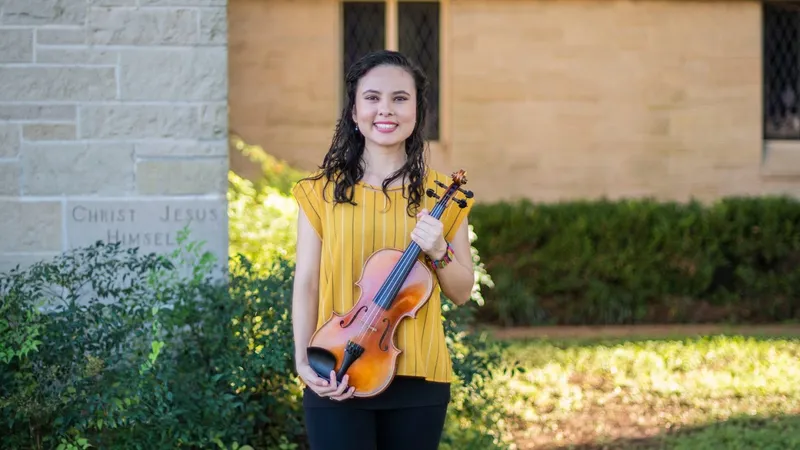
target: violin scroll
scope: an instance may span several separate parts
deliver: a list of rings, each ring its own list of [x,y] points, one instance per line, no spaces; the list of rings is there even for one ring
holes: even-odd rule
[[[467,172],[462,169],[459,170],[459,171],[452,174],[451,176],[454,182],[458,184],[459,185],[463,185],[467,183],[466,173]]]
[[[462,188],[461,186],[467,183],[466,172],[462,169],[457,172],[454,172],[451,176],[453,180],[453,185],[448,186],[437,180],[434,181],[437,186],[448,191],[447,196],[451,196],[454,192],[451,191],[459,191],[468,199],[474,196],[473,192]],[[468,205],[466,200],[453,197],[451,200],[457,204],[462,209]],[[430,197],[440,199],[440,197],[433,189],[429,189],[425,193]]]

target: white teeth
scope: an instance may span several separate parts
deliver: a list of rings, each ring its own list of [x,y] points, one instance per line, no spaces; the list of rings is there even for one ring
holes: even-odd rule
[[[397,125],[391,124],[375,124],[375,127],[384,130],[388,130],[393,129],[397,127]]]

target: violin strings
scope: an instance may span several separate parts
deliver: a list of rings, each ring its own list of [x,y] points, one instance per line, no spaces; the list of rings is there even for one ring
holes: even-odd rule
[[[385,289],[378,292],[383,292],[384,297],[380,297],[378,301],[373,300],[373,305],[380,307],[379,301],[383,300],[387,294],[384,293],[387,291],[393,291],[395,285],[400,277],[399,271],[391,274],[387,281]],[[358,336],[358,343],[361,344],[366,329],[375,325],[374,321],[379,314],[376,309],[376,312],[370,311],[367,315]],[[395,267],[399,266],[401,263],[406,264],[411,257],[412,259],[411,252],[405,252],[400,259]],[[444,209],[441,202],[434,207],[432,214],[435,215],[438,207],[439,210]],[[419,245],[413,243],[412,247]]]
[[[367,315],[363,324],[357,336],[356,343],[361,344],[366,330],[374,326],[374,321],[380,313],[371,311]],[[394,290],[395,284],[399,281],[400,275],[399,271],[395,273],[394,270],[385,284],[385,289],[379,290],[379,293],[383,293],[383,297],[387,295],[386,292],[390,292]],[[431,213],[434,216],[439,213],[443,213],[444,207],[443,205],[450,196],[450,194],[446,194],[442,201],[438,202],[434,207]],[[399,267],[401,263],[405,264],[408,263],[408,259],[412,258],[412,251],[405,251],[395,267]],[[373,311],[378,307],[380,307],[379,302],[373,299]],[[409,249],[410,250],[417,243],[413,242]],[[394,295],[399,294],[399,288],[398,293]]]

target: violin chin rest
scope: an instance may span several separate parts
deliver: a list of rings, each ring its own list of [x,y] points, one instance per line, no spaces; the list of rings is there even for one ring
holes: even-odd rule
[[[310,367],[321,377],[327,380],[330,380],[330,375],[331,371],[335,370],[336,364],[336,358],[331,352],[323,348],[317,347],[307,347],[307,353]]]

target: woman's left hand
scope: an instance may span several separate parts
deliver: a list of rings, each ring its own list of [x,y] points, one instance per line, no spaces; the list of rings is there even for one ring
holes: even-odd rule
[[[447,250],[447,244],[443,234],[443,223],[430,215],[427,209],[424,209],[417,214],[417,223],[411,234],[411,239],[418,244],[423,252],[428,255],[431,259],[436,260],[443,258]]]

